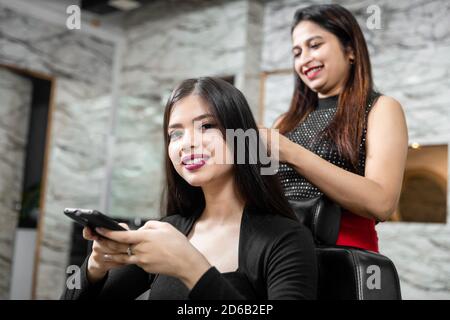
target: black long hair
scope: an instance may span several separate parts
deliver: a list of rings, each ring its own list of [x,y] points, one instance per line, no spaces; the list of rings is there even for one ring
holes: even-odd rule
[[[162,212],[168,215],[178,214],[189,216],[203,209],[205,205],[204,195],[200,187],[191,186],[177,173],[169,157],[168,152],[169,139],[168,134],[168,126],[173,104],[192,94],[198,95],[206,101],[218,124],[224,138],[226,129],[241,129],[245,132],[250,129],[255,130],[259,141],[258,128],[248,104],[242,93],[232,85],[220,78],[202,77],[200,78],[184,80],[172,93],[166,104],[164,118],[165,166],[166,185],[162,198]],[[281,185],[276,175],[261,175],[262,166],[258,158],[255,165],[250,160],[240,165],[236,160],[237,156],[236,152],[237,148],[233,147],[234,157],[234,163],[233,167],[235,183],[238,193],[247,204],[263,212],[280,215],[295,219],[295,215],[283,194]],[[245,154],[249,154],[249,140],[245,139]]]

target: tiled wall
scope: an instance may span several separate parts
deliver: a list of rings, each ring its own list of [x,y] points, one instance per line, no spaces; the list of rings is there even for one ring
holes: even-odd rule
[[[13,255],[13,246],[16,228],[18,221],[18,211],[15,209],[21,198],[26,144],[28,131],[28,123],[30,115],[30,103],[32,95],[32,86],[31,81],[8,70],[0,68],[0,150],[3,150],[0,154],[0,300],[9,298],[11,278],[11,258]]]
[[[111,77],[114,48],[113,44],[81,32],[68,30],[65,25],[50,24],[4,7],[0,6],[0,63],[40,72],[55,77],[56,83],[52,121],[52,134],[48,145],[47,184],[45,202],[45,211],[41,220],[42,236],[39,248],[39,254],[36,293],[37,299],[57,298],[64,286],[65,271],[68,255],[71,223],[63,214],[64,207],[98,207],[105,177],[105,140],[111,104]],[[2,267],[1,272],[6,272]]]

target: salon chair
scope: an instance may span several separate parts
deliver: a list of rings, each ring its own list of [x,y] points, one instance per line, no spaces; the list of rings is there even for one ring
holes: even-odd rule
[[[315,242],[319,272],[318,295],[318,300],[401,300],[401,295],[399,278],[395,267],[391,260],[385,256],[374,252],[352,247],[340,246],[336,245],[339,230],[341,215],[341,208],[325,196],[297,201],[289,201],[299,221],[311,230]]]

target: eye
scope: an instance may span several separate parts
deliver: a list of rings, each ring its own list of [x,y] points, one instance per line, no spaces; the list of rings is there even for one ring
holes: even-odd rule
[[[294,51],[293,54],[294,58],[296,58],[300,56],[301,55],[301,51]]]
[[[173,131],[168,134],[169,140],[169,141],[173,141],[176,140],[182,136],[182,131],[180,130],[175,130]]]
[[[310,47],[315,49],[316,48],[317,48],[322,44],[320,43],[313,43],[313,45],[312,43]]]
[[[205,123],[201,125],[201,126],[202,131],[209,130],[207,129],[215,128],[216,126],[216,124],[212,123]]]

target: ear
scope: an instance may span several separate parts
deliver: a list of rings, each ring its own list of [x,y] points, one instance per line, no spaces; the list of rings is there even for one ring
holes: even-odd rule
[[[349,47],[348,46],[346,50],[347,54],[347,58],[351,64],[353,64],[355,60],[355,54],[353,48]]]

